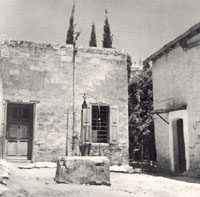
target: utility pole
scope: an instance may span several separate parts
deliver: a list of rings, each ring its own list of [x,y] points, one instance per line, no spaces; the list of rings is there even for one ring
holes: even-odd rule
[[[73,118],[72,133],[72,156],[74,155],[74,151],[75,139],[74,140],[75,136],[74,133],[75,135],[75,73],[76,63],[75,59],[77,51],[76,46],[76,42],[81,32],[79,32],[74,34],[76,34],[75,40],[74,38],[73,43]]]

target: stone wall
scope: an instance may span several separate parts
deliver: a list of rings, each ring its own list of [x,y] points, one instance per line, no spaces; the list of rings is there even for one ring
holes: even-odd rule
[[[34,143],[33,160],[41,161],[43,160],[47,161],[54,160],[61,155],[65,155],[66,151],[71,155],[72,123],[72,83],[73,79],[72,58],[73,51],[72,46],[68,45],[63,46],[56,44],[50,44],[21,41],[5,41],[1,46],[1,69],[3,80],[3,88],[4,90],[3,99],[12,102],[35,102],[36,104]],[[87,103],[96,103],[96,101],[108,104],[111,106],[117,106],[119,111],[118,138],[118,142],[116,151],[112,151],[112,155],[118,154],[122,152],[127,162],[128,150],[128,102],[127,79],[126,54],[118,50],[94,48],[88,48],[78,47],[76,58],[75,81],[75,116],[76,120],[75,129],[75,134],[77,137],[74,154],[79,155],[79,150],[78,146],[80,130],[81,111],[81,107],[83,100],[83,93],[87,93]],[[110,144],[106,144],[104,148],[108,151],[110,150]],[[110,156],[115,164],[118,158],[114,156]],[[97,154],[97,150],[93,147],[93,154]]]
[[[0,158],[2,158],[3,154],[3,131],[2,133],[3,129],[3,123],[2,125],[3,121],[3,117],[1,118],[0,119]],[[2,103],[3,97],[3,91],[2,82],[1,73],[0,76],[0,114],[3,114],[2,108],[3,110],[3,101]]]
[[[200,55],[199,57],[200,46],[189,48],[182,48],[181,46],[177,46],[176,48],[165,54],[160,57],[160,58],[153,62],[153,83],[154,109],[168,109],[187,104],[187,112],[188,118],[187,122],[188,130],[188,137],[186,134],[184,137],[188,144],[187,151],[189,156],[188,160],[188,168],[187,173],[193,175],[200,176],[200,157],[199,153],[200,147],[200,82]],[[165,122],[155,115],[155,130],[156,144],[158,165],[158,169],[163,172],[170,172],[171,170],[170,150],[171,146],[169,136],[169,126]],[[168,114],[160,114],[168,121]],[[191,41],[189,39],[188,43]]]

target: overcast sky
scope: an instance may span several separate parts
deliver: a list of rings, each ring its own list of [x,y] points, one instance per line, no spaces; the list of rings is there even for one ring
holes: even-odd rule
[[[117,48],[124,49],[131,55],[133,60],[138,62],[140,58],[143,60],[167,43],[200,21],[200,0],[76,0],[75,20],[76,26],[76,31],[81,30],[81,34],[78,41],[78,45],[88,46],[91,29],[91,24],[95,21],[98,46],[102,47],[103,27],[105,16],[105,8],[108,8],[108,15],[112,33],[113,33],[113,47]],[[5,34],[10,37],[13,37],[20,40],[25,40],[40,41],[56,43],[65,43],[66,33],[69,26],[69,20],[71,13],[71,9],[73,4],[73,0],[0,0],[0,34]]]

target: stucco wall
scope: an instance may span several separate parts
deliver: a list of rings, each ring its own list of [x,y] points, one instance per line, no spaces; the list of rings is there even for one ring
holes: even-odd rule
[[[182,105],[187,104],[188,126],[188,136],[184,136],[188,143],[189,165],[188,174],[200,175],[200,153],[199,155],[200,147],[200,80],[200,55],[199,57],[200,46],[196,46],[191,48],[183,48],[180,46],[175,47],[177,48],[171,50],[170,52],[163,55],[160,58],[153,62],[153,87],[154,105],[154,109],[168,109],[173,107]],[[155,115],[155,131],[156,143],[158,166],[159,171],[171,171],[170,149],[169,136],[169,126],[165,122]],[[161,114],[167,121],[168,119],[168,114]]]
[[[37,101],[36,108],[35,134],[34,145],[34,160],[51,160],[55,159],[60,155],[65,155],[66,149],[67,113],[69,108],[68,145],[69,154],[71,150],[72,120],[72,79],[73,74],[72,65],[72,46],[63,46],[55,44],[47,44],[19,41],[6,41],[1,46],[1,63],[0,68],[3,75],[3,88],[4,90],[3,99],[8,100],[13,102],[18,101],[26,102]],[[76,97],[75,100],[75,116],[76,120],[75,131],[79,139],[80,128],[81,108],[83,97],[82,93],[86,93],[93,96],[87,96],[87,104],[95,103],[94,97],[100,102],[109,104],[111,106],[117,106],[119,113],[118,136],[119,142],[116,146],[107,144],[104,148],[108,152],[113,148],[118,155],[122,154],[124,161],[127,161],[128,153],[128,104],[127,81],[126,54],[120,51],[111,49],[106,50],[97,48],[85,48],[79,47],[76,57],[75,88]],[[117,156],[111,157],[115,154],[108,155],[113,163],[119,162]],[[78,141],[76,139],[75,154],[79,154]],[[94,147],[93,154],[98,151]]]

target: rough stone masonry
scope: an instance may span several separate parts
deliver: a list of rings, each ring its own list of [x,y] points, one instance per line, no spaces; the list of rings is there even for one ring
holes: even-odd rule
[[[25,147],[28,146],[29,153],[28,159],[35,161],[55,161],[58,156],[72,155],[72,136],[74,140],[74,155],[80,155],[79,145],[80,143],[81,119],[81,108],[83,101],[83,94],[86,93],[86,99],[87,105],[91,107],[94,104],[109,106],[109,116],[108,114],[109,127],[107,139],[106,143],[94,143],[90,137],[89,141],[91,145],[90,155],[103,155],[108,157],[112,164],[118,164],[127,163],[128,159],[128,93],[127,76],[126,53],[115,49],[88,48],[78,47],[76,57],[75,80],[75,120],[74,133],[72,133],[72,91],[73,71],[72,63],[73,49],[71,45],[65,45],[40,43],[25,41],[8,40],[10,41],[3,41],[0,46],[0,63],[1,81],[2,85],[0,97],[1,111],[0,122],[2,122],[0,129],[1,157],[6,158],[27,155],[23,151]],[[9,115],[8,106],[12,104],[13,108],[18,104],[20,109],[25,110],[20,117],[23,120],[23,113],[30,109],[31,123],[27,128],[32,128],[31,138],[27,137],[26,128],[22,129],[23,121],[19,127],[20,133],[18,137],[11,128],[12,119]],[[111,133],[112,129],[112,111],[113,107],[115,108],[116,125],[115,134]],[[111,141],[112,135],[115,136],[115,142]],[[92,123],[92,110],[89,118]],[[92,133],[92,126],[90,122],[89,128]],[[29,139],[28,145],[26,144],[25,138]],[[29,109],[25,107],[32,105]],[[17,142],[14,143],[15,137]]]

